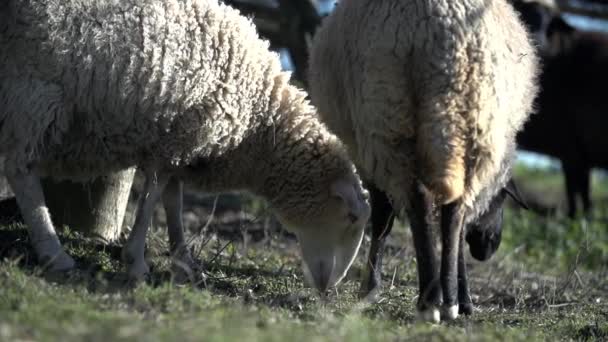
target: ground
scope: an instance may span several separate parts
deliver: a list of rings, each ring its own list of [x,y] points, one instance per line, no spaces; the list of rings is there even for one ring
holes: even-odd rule
[[[228,230],[200,218],[205,210],[189,208],[191,248],[204,267],[195,281],[184,286],[173,283],[169,272],[166,241],[161,214],[148,240],[147,257],[153,267],[151,277],[146,283],[135,285],[126,283],[119,260],[120,244],[106,246],[67,229],[61,235],[62,241],[78,263],[78,269],[69,273],[49,274],[37,268],[24,227],[18,223],[0,227],[0,340],[44,341],[107,340],[203,340],[292,341],[445,340],[608,340],[608,205],[602,199],[608,189],[606,179],[596,180],[596,187],[604,189],[593,194],[599,199],[592,219],[567,220],[560,212],[544,216],[515,209],[508,209],[503,242],[497,254],[489,262],[481,263],[469,259],[470,278],[476,310],[473,316],[460,318],[453,322],[434,325],[415,321],[414,305],[417,288],[414,257],[407,225],[400,223],[393,231],[385,259],[384,288],[377,303],[362,303],[355,298],[369,242],[367,238],[356,262],[342,284],[323,300],[304,284],[295,240],[291,236],[271,228],[272,224],[260,202],[250,201],[243,210],[255,215],[240,215],[241,224]],[[535,184],[535,191],[559,188],[558,173],[517,169],[517,176]]]

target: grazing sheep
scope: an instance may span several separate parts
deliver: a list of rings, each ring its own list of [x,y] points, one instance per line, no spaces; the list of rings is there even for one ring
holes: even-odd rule
[[[30,0],[10,0],[0,7],[0,154],[6,161],[5,171],[15,193],[40,261],[57,270],[72,268],[74,262],[62,249],[45,205],[40,183],[41,176],[85,180],[112,171],[137,166],[146,176],[145,186],[138,205],[136,220],[123,252],[129,276],[139,280],[149,271],[144,259],[144,243],[154,205],[161,196],[167,215],[171,250],[180,262],[192,262],[184,245],[181,213],[182,179],[209,192],[218,192],[232,189],[249,191],[267,199],[284,225],[299,237],[306,271],[320,291],[332,286],[344,276],[358,250],[370,209],[360,181],[341,143],[320,122],[305,93],[288,83],[289,75],[281,71],[278,56],[268,50],[268,43],[259,39],[253,24],[233,9],[213,0],[130,0],[126,1]]]
[[[539,84],[540,90],[536,100],[537,113],[531,117],[517,137],[518,148],[548,155],[560,160],[564,172],[568,207],[568,216],[573,218],[577,211],[577,199],[581,200],[584,213],[590,214],[592,206],[590,195],[590,174],[593,167],[608,169],[608,138],[605,133],[605,127],[608,127],[608,100],[605,93],[605,82],[608,78],[608,35],[595,32],[582,32],[568,25],[563,19],[537,4],[517,1],[515,6],[530,30],[539,30],[537,34],[545,44],[539,44],[539,53],[542,67],[540,71]],[[547,24],[543,26],[534,25],[546,17]]]
[[[369,278],[362,286],[363,296],[375,291],[380,275],[382,245],[391,228],[393,207],[400,215],[405,210],[410,221],[417,258],[419,285],[418,308],[424,318],[436,321],[440,320],[438,307],[443,298],[443,319],[454,319],[460,311],[469,314],[472,308],[467,286],[462,249],[464,226],[492,225],[475,229],[497,230],[501,225],[501,203],[511,190],[507,185],[515,149],[515,135],[529,114],[535,91],[536,58],[526,32],[512,8],[503,0],[433,0],[397,1],[352,0],[340,2],[318,31],[311,52],[310,77],[311,97],[324,121],[344,142],[371,191],[373,235],[369,261]],[[439,206],[442,243],[441,268],[439,272],[433,251],[431,235],[432,212],[435,205]]]

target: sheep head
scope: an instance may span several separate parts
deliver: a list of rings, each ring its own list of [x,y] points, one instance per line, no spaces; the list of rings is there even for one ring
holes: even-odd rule
[[[499,247],[501,242],[503,222],[503,203],[508,195],[518,204],[527,209],[526,205],[521,198],[514,181],[511,178],[507,183],[492,199],[486,212],[485,212],[467,226],[465,239],[469,245],[469,249],[472,256],[477,260],[484,261],[490,258],[496,251]]]
[[[289,231],[295,233],[298,238],[303,258],[303,271],[307,281],[322,294],[342,280],[353,262],[361,243],[365,226],[371,214],[371,210],[368,200],[368,194],[363,188],[359,179],[355,174],[350,174],[331,181],[329,187],[325,187],[312,198],[300,197],[302,202],[297,206],[301,209],[306,207],[308,214],[304,217],[294,212],[293,202],[290,209],[285,208],[279,203],[274,204],[279,219]]]

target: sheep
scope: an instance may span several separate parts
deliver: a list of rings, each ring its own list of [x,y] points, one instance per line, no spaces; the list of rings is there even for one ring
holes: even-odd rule
[[[321,123],[305,92],[289,84],[289,73],[282,71],[278,55],[268,50],[268,42],[259,39],[253,24],[236,10],[214,0],[100,0],[89,2],[74,0],[9,0],[0,9],[0,156],[6,161],[5,172],[15,194],[39,260],[53,270],[65,270],[74,267],[74,261],[62,248],[47,210],[40,184],[40,176],[85,181],[108,172],[135,166],[145,174],[145,184],[138,205],[134,224],[122,253],[130,280],[142,280],[149,270],[144,258],[145,239],[154,205],[161,197],[167,216],[170,247],[179,264],[192,262],[184,241],[181,213],[183,181],[210,193],[231,190],[247,191],[266,199],[284,226],[298,237],[304,262],[304,273],[316,288],[323,292],[343,278],[359,248],[370,211],[367,195],[342,143]]]
[[[608,101],[605,97],[604,80],[608,78],[608,35],[596,32],[586,32],[577,30],[566,23],[562,18],[534,2],[514,1],[515,8],[519,11],[525,24],[538,37],[542,68],[540,72],[539,83],[540,91],[536,99],[537,113],[531,117],[517,137],[518,147],[525,150],[546,154],[560,160],[565,179],[567,203],[567,216],[574,218],[577,212],[577,199],[581,199],[584,215],[591,215],[592,204],[590,193],[590,174],[593,167],[608,169],[608,140],[604,132],[607,125]],[[544,22],[544,25],[535,25],[536,22]]]
[[[501,205],[507,194],[517,197],[510,185],[511,167],[515,153],[515,136],[530,113],[535,92],[536,56],[528,35],[513,9],[503,0],[488,1],[474,0],[429,0],[397,1],[352,0],[339,2],[333,13],[321,24],[312,44],[309,76],[311,101],[328,127],[343,141],[369,190],[372,207],[372,244],[368,261],[368,273],[361,290],[361,296],[373,296],[377,289],[384,239],[391,230],[394,212],[400,216],[408,215],[413,236],[418,268],[419,293],[417,309],[424,320],[455,319],[460,313],[471,314],[472,306],[467,286],[463,250],[463,226],[495,230],[501,227]],[[442,254],[440,273],[436,263],[430,231],[435,205],[440,216]],[[494,237],[488,236],[484,240],[491,242]]]

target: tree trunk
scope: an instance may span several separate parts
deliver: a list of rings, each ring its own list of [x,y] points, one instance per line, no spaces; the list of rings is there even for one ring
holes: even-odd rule
[[[60,227],[67,224],[72,230],[82,232],[88,236],[96,237],[106,242],[115,241],[120,235],[133,179],[136,170],[132,168],[127,170],[110,174],[86,183],[78,183],[67,180],[58,182],[47,179],[43,180],[43,184],[45,199],[55,226]]]

